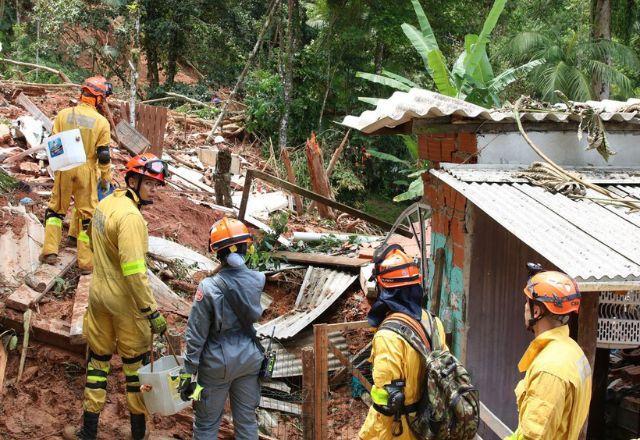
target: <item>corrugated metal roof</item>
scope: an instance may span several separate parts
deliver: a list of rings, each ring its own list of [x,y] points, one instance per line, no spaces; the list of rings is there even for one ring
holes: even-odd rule
[[[604,206],[588,200],[574,200],[559,194],[553,194],[540,187],[523,182],[513,176],[516,170],[500,171],[469,167],[459,168],[452,166],[447,169],[431,170],[431,173],[461,193],[479,208],[541,255],[581,283],[600,282],[640,282],[640,213],[630,213],[623,207]],[[605,187],[626,197],[640,197],[640,186],[635,185],[613,184]],[[589,190],[587,196],[600,197],[594,192]],[[509,171],[512,175],[512,180],[507,179]]]
[[[369,134],[386,127],[392,128],[414,119],[429,119],[447,116],[457,116],[470,119],[495,122],[515,122],[513,112],[485,108],[462,100],[419,88],[413,88],[408,92],[395,92],[390,98],[379,100],[375,110],[366,111],[357,116],[346,116],[341,124]],[[583,104],[603,112],[599,114],[604,121],[619,122],[629,122],[638,115],[638,111],[621,112],[631,104],[640,104],[640,99],[630,99],[626,102],[608,100],[598,101],[588,101]],[[580,116],[563,111],[567,108],[560,105],[555,112],[544,110],[533,112],[521,112],[522,121],[541,122],[561,122],[580,121]]]
[[[293,340],[292,343],[283,344],[277,341],[273,341],[271,349],[276,351],[276,361],[274,367],[273,378],[279,378],[301,376],[303,372],[302,367],[302,360],[301,349],[307,346],[313,346],[313,334],[311,333],[302,338]],[[331,343],[335,346],[349,358],[351,357],[346,340],[341,332],[331,332],[328,336]],[[328,371],[335,371],[343,366],[333,352],[329,351],[328,356]],[[260,340],[263,346],[267,350],[269,343],[268,338]]]
[[[273,329],[275,325],[274,337],[278,339],[286,339],[294,336],[315,320],[335,302],[340,296],[355,280],[358,276],[337,270],[310,266],[307,271],[293,310],[266,323],[257,328],[258,335],[268,336],[272,334]]]

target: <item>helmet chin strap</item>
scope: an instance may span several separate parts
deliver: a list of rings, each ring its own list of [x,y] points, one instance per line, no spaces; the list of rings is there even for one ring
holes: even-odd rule
[[[534,302],[530,299],[528,299],[529,306],[530,312],[530,317],[527,323],[527,330],[531,332],[534,332],[533,326],[541,319],[543,318],[545,314],[543,310],[537,318],[534,315]]]

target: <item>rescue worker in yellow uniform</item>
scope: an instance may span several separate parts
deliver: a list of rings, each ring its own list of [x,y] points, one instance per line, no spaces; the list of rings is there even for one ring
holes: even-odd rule
[[[99,415],[105,403],[107,382],[112,354],[116,352],[121,356],[126,382],[126,398],[131,417],[131,431],[133,440],[144,439],[146,430],[146,410],[140,391],[138,369],[147,362],[152,341],[152,334],[163,334],[167,327],[166,320],[159,312],[148,281],[145,257],[148,250],[148,233],[146,224],[140,212],[140,206],[152,203],[158,187],[164,184],[167,173],[167,165],[149,152],[130,159],[126,166],[126,188],[117,190],[98,204],[91,225],[91,237],[94,254],[94,269],[91,282],[88,308],[84,317],[83,332],[87,339],[89,354],[83,407],[84,412],[82,429],[72,438],[96,439]]]
[[[87,159],[87,163],[65,171],[56,171],[54,177],[54,185],[48,208],[45,213],[45,237],[40,258],[43,263],[54,264],[57,260],[62,233],[62,222],[69,208],[72,196],[80,227],[77,233],[78,266],[84,274],[92,271],[92,257],[87,229],[98,201],[97,194],[98,175],[102,186],[110,185],[111,177],[111,165],[109,149],[110,139],[110,125],[106,118],[100,114],[99,110],[112,93],[112,87],[104,77],[96,76],[83,81],[80,103],[76,106],[63,109],[56,116],[53,127],[53,134],[79,128]]]
[[[407,408],[417,403],[421,396],[421,385],[425,372],[422,366],[422,356],[399,334],[383,328],[376,332],[373,339],[370,360],[373,367],[373,385],[371,396],[374,404],[370,409],[359,434],[359,439],[370,440],[412,440],[416,438],[409,427],[405,415],[401,417],[401,426],[397,426],[393,416],[383,414],[391,401],[398,398],[399,394],[403,395],[404,404]],[[400,313],[402,319],[409,319],[426,324],[428,317],[422,307],[423,294],[422,279],[417,261],[407,255],[399,245],[391,245],[374,257],[376,282],[378,297],[368,313],[368,321],[374,328],[378,328],[392,315],[396,318]],[[434,316],[441,345],[446,350],[445,332],[441,321]],[[404,385],[399,386],[400,380]]]
[[[564,273],[553,271],[542,271],[539,265],[529,263],[531,275],[524,290],[526,297],[524,317],[525,327],[534,333],[535,337],[524,354],[518,365],[519,371],[525,373],[524,379],[519,382],[515,390],[519,415],[519,423],[516,432],[506,439],[513,440],[577,440],[589,413],[592,384],[592,373],[589,363],[580,347],[569,335],[568,319],[571,313],[579,311],[581,297],[575,281]]]

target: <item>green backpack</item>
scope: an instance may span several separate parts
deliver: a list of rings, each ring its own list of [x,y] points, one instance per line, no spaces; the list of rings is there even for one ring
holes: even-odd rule
[[[430,312],[427,321],[419,322],[404,314],[394,313],[385,320],[380,327],[394,332],[400,335],[417,351],[421,354],[426,371],[421,387],[420,399],[417,403],[408,407],[406,415],[409,426],[416,437],[421,440],[437,440],[441,439],[460,440],[473,440],[479,427],[479,392],[471,383],[469,373],[453,354],[442,348],[438,329]]]

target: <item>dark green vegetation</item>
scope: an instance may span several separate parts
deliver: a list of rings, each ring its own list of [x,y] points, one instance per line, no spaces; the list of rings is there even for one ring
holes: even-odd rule
[[[640,0],[611,0],[611,10],[602,9],[603,0],[389,0],[281,0],[239,94],[247,107],[247,128],[258,140],[266,157],[271,143],[277,157],[281,147],[289,147],[299,182],[309,185],[303,149],[305,139],[315,130],[325,153],[325,164],[344,136],[345,129],[336,123],[344,116],[372,108],[358,97],[387,97],[397,89],[405,90],[414,84],[487,106],[500,105],[523,94],[557,102],[556,89],[575,100],[604,98],[623,99],[639,94]],[[0,40],[3,56],[17,60],[40,63],[63,70],[75,82],[94,70],[119,80],[119,92],[130,93],[131,63],[140,67],[140,96],[151,100],[169,90],[209,102],[220,87],[232,88],[258,38],[271,2],[260,0],[100,0],[0,1]],[[330,179],[339,200],[370,210],[370,199],[393,199],[403,204],[420,194],[420,183],[415,174],[429,165],[417,161],[412,145],[416,140],[393,137],[365,137],[352,132],[350,142]],[[49,73],[0,64],[0,75],[28,81],[59,82],[59,78]],[[199,83],[184,85],[178,72],[186,72]],[[199,109],[200,116],[215,117],[215,110]]]

